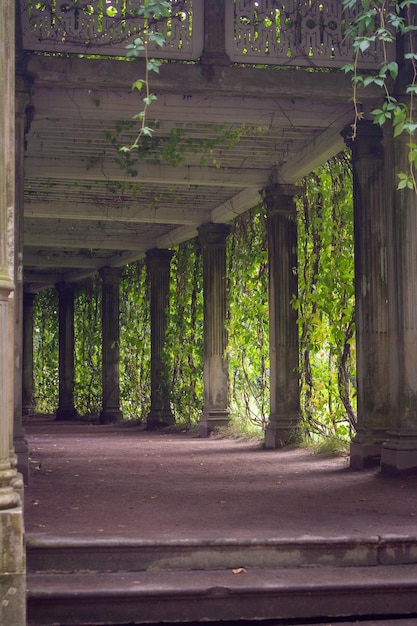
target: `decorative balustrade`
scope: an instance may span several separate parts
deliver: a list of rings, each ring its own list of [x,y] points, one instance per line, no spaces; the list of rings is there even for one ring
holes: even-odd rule
[[[23,49],[44,52],[58,52],[107,56],[126,56],[126,45],[143,32],[143,19],[138,15],[138,11],[143,4],[143,0],[20,0],[22,9]],[[149,49],[153,57],[196,60],[201,56],[203,45],[203,0],[172,0],[171,18],[160,21],[154,28],[165,35],[165,46],[158,50],[150,44]]]
[[[235,63],[328,67],[340,67],[354,59],[352,45],[346,35],[347,27],[354,17],[354,12],[344,12],[341,0],[225,0],[226,14],[225,44],[230,60]],[[143,0],[21,0],[24,49],[47,52],[61,52],[107,56],[126,56],[126,44],[140,34],[144,24],[137,14]],[[204,0],[172,0],[171,17],[158,23],[155,28],[165,35],[166,44],[160,50],[150,48],[152,56],[169,59],[198,60],[203,52],[204,38]],[[381,49],[371,49],[359,59],[360,68],[375,68],[382,59]]]
[[[227,53],[234,62],[245,63],[329,67],[340,67],[353,60],[352,42],[346,36],[347,29],[356,13],[343,11],[342,0],[289,0],[285,1],[271,0],[236,0],[226,4],[226,33],[233,33],[233,37],[227,37]],[[374,47],[359,59],[359,66],[374,68],[377,63],[382,60],[382,51]]]

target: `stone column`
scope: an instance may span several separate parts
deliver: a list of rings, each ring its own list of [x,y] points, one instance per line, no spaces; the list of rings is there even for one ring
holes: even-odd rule
[[[120,409],[120,390],[119,369],[120,347],[119,302],[119,296],[121,269],[106,267],[99,271],[102,279],[102,407],[100,418],[100,423],[112,423],[122,420],[122,413]]]
[[[13,295],[14,323],[14,446],[18,461],[19,470],[27,484],[29,463],[28,456],[28,445],[26,441],[22,424],[22,388],[23,366],[23,261],[23,247],[24,179],[24,150],[25,142],[26,108],[29,101],[28,91],[29,87],[23,76],[19,75],[16,77],[15,124],[15,211],[14,228],[15,232],[14,245],[14,277],[15,289]]]
[[[297,294],[297,238],[296,211],[294,197],[301,190],[293,185],[276,185],[266,188],[264,196],[267,212],[269,275],[270,362],[270,416],[265,435],[265,448],[281,448],[292,441],[299,421],[300,411],[299,358],[299,348],[297,318],[297,313],[291,304],[292,297]]]
[[[386,442],[382,445],[381,464],[382,472],[388,474],[417,473],[417,195],[414,190],[407,189],[397,190],[398,172],[408,172],[408,137],[404,134],[394,140],[388,133],[388,127],[385,148],[386,162],[385,175],[387,183],[388,243],[388,289],[389,311],[389,368],[390,390],[390,427]]]
[[[169,302],[170,270],[170,263],[173,255],[172,251],[164,249],[154,249],[146,252],[146,264],[150,279],[151,297],[151,407],[147,419],[147,429],[152,430],[173,424],[175,419],[171,409],[171,392],[170,375],[164,354],[164,349],[166,338]]]
[[[35,294],[27,292],[23,294],[23,350],[22,383],[22,414],[25,415],[31,414],[35,409],[34,402],[34,387],[33,364],[33,339],[34,317],[34,306]]]
[[[352,441],[350,449],[350,464],[352,468],[362,469],[380,461],[381,447],[389,427],[389,352],[388,327],[387,241],[382,136],[381,128],[369,121],[363,121],[358,124],[355,141],[346,140],[352,151],[353,175],[355,269],[357,380],[357,410],[358,418],[357,433]]]
[[[25,579],[23,537],[23,520],[21,502],[22,481],[16,471],[13,447],[13,416],[12,401],[13,393],[12,380],[13,344],[12,340],[13,322],[9,300],[14,288],[13,280],[14,270],[14,241],[15,121],[14,117],[15,109],[14,50],[15,0],[3,0],[0,4],[0,199],[0,601],[1,623],[5,626],[26,626],[25,607]]]
[[[228,224],[205,224],[198,229],[200,243],[202,248],[203,266],[204,322],[204,405],[203,414],[200,424],[200,436],[207,437],[215,428],[226,425],[229,421],[229,391],[228,362],[226,354],[227,344],[226,316],[227,312],[226,250],[226,241],[231,228]]]
[[[74,406],[74,382],[75,378],[74,367],[74,285],[60,281],[56,286],[59,298],[58,310],[59,318],[59,401],[58,408],[56,412],[56,420],[62,420],[71,419],[77,416],[77,412]]]

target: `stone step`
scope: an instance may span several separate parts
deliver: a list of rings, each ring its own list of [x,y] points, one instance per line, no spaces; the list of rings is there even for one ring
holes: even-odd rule
[[[328,538],[309,536],[293,539],[263,539],[241,540],[236,539],[198,540],[191,539],[154,541],[123,538],[87,536],[62,537],[36,534],[27,536],[27,565],[29,571],[58,572],[89,571],[96,572],[164,570],[213,570],[245,568],[286,568],[320,566],[342,567],[384,565],[417,564],[417,537],[393,535],[359,537],[344,537]]]
[[[349,567],[248,568],[244,570],[151,571],[100,573],[31,573],[28,577],[28,614],[30,626],[51,626],[56,623],[62,626],[109,625],[172,622],[274,619],[302,620],[340,618],[359,618],[396,615],[405,617],[417,615],[417,564]]]

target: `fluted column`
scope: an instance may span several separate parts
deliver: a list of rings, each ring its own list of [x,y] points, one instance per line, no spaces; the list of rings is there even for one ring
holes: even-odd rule
[[[74,383],[75,379],[74,362],[74,286],[69,283],[60,282],[56,285],[59,301],[58,305],[59,327],[59,402],[56,414],[56,420],[62,420],[71,419],[77,416],[77,412],[74,406]]]
[[[15,43],[14,33],[15,17],[15,0],[3,0],[0,4],[0,213],[0,547],[0,579],[1,623],[5,626],[25,626],[25,579],[22,512],[21,503],[22,481],[16,470],[13,446],[13,351],[13,310],[9,305],[9,300],[13,291],[14,264],[15,142],[15,59],[14,55]]]
[[[414,190],[407,189],[397,190],[398,172],[408,172],[409,136],[403,135],[393,139],[387,127],[385,144],[386,166],[385,171],[388,221],[388,291],[389,313],[389,369],[390,391],[390,427],[386,442],[382,445],[381,464],[381,471],[388,474],[417,473],[417,196]]]
[[[16,79],[15,122],[15,204],[14,227],[15,234],[14,241],[14,277],[15,289],[13,295],[14,325],[14,446],[18,461],[18,467],[27,484],[29,463],[28,454],[28,446],[25,436],[22,423],[22,389],[23,367],[23,223],[24,201],[24,158],[25,138],[26,110],[29,100],[28,90],[29,86],[23,75],[17,75]]]
[[[387,249],[386,214],[383,161],[382,130],[370,121],[363,121],[358,124],[355,141],[346,140],[352,151],[353,173],[354,233],[355,255],[355,306],[357,373],[357,412],[358,418],[357,433],[352,441],[350,449],[350,464],[352,468],[361,469],[380,462],[382,444],[386,438],[386,432],[389,427],[389,360],[388,315]]]
[[[298,355],[299,349],[297,319],[297,313],[291,303],[292,298],[297,295],[297,238],[296,211],[294,197],[300,190],[293,185],[276,185],[266,188],[264,195],[267,212],[269,273],[270,362],[270,415],[265,435],[265,448],[280,448],[292,441],[300,417],[300,390],[298,368],[299,364]]]
[[[167,317],[169,305],[170,263],[173,255],[172,251],[164,249],[153,249],[146,252],[146,265],[150,280],[151,296],[151,404],[150,411],[147,417],[147,429],[152,430],[164,427],[174,423],[174,416],[171,409],[171,396],[170,373],[164,355],[164,347],[166,342],[167,322]]]
[[[204,403],[203,414],[200,424],[200,436],[207,436],[216,428],[226,425],[229,421],[229,391],[228,362],[226,354],[227,344],[226,318],[227,308],[226,253],[226,241],[231,228],[228,224],[208,224],[201,226],[198,230],[200,243],[202,248],[203,268],[204,324]]]
[[[120,369],[119,365],[120,353],[120,331],[119,316],[120,286],[121,268],[104,267],[100,272],[102,280],[102,407],[100,418],[100,423],[110,423],[119,421],[123,418],[120,406]]]

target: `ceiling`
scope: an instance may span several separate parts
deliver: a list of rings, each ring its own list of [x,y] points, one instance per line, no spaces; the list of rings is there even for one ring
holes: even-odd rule
[[[231,66],[213,66],[209,75],[200,64],[168,62],[152,78],[152,90],[158,97],[148,110],[148,123],[155,128],[153,141],[140,141],[140,154],[128,153],[128,160],[117,150],[121,146],[129,146],[137,136],[138,126],[131,120],[141,109],[140,95],[131,92],[131,86],[143,71],[143,61],[128,62],[112,59],[91,59],[44,56],[32,53],[25,56],[25,71],[32,85],[24,164],[24,279],[27,289],[36,291],[61,281],[77,281],[94,273],[104,266],[119,266],[142,257],[151,248],[169,248],[195,236],[200,225],[210,222],[228,222],[257,203],[262,189],[272,182],[294,183],[343,148],[341,131],[354,120],[350,79],[340,71],[313,72],[304,70]]]

